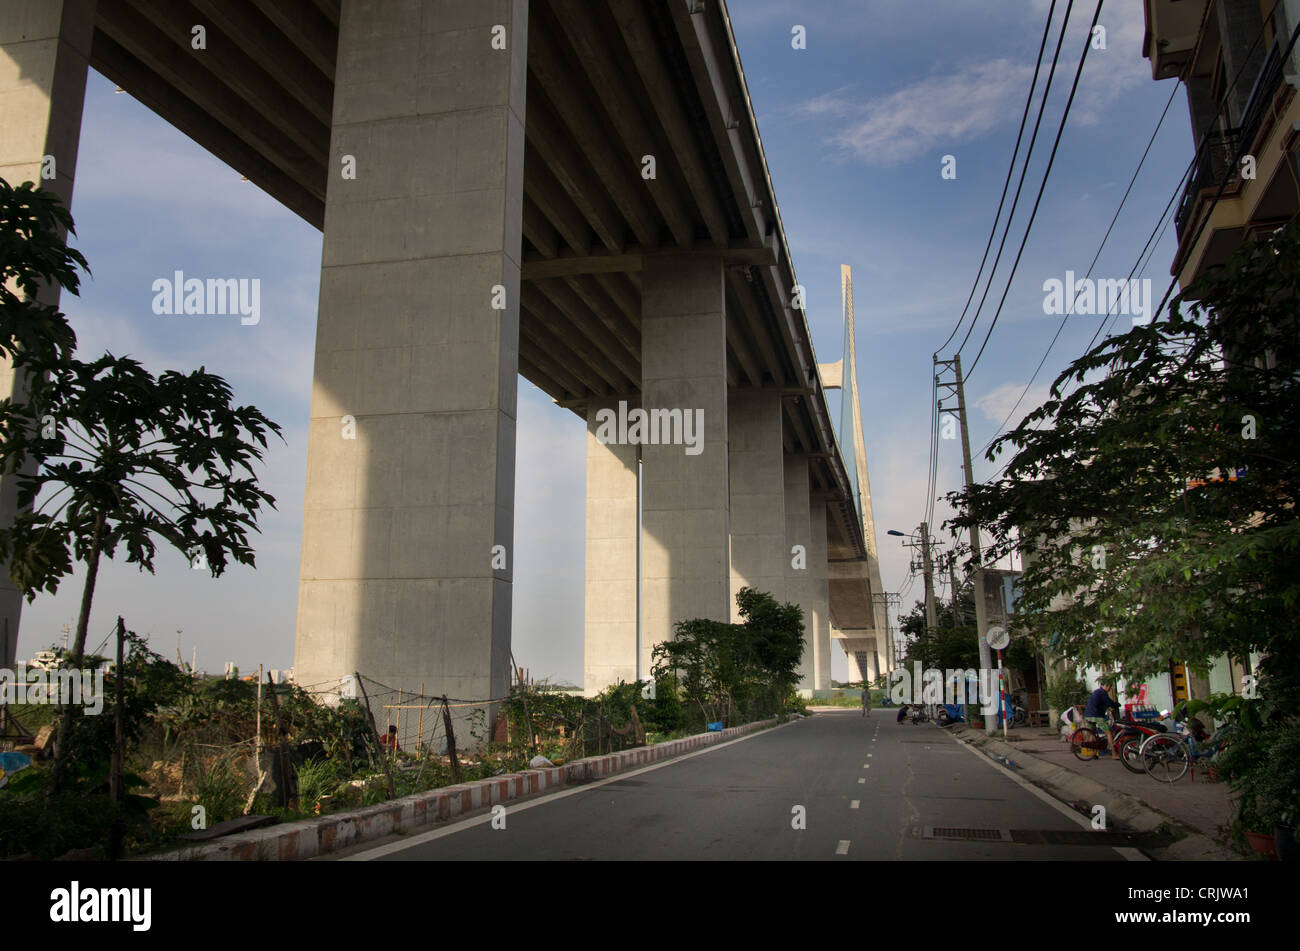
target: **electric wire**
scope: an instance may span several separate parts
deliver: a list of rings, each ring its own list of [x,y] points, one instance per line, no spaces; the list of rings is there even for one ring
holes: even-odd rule
[[[1105,0],[1098,0],[1092,23],[1088,33],[1055,139],[1030,217],[998,307],[975,359],[964,374],[964,382],[968,383],[981,358],[1003,309],[1029,237],[1048,182],[1088,55],[1092,39],[1092,30],[1096,28]]]
[[[1088,268],[1086,281],[1090,277],[1112,234],[1119,217],[1123,210],[1178,92],[1179,86],[1175,84],[1120,203]],[[1030,378],[1012,408],[993,434],[976,455],[981,456],[987,451],[1003,430],[1025,398],[1058,340],[1077,303],[1080,291],[1074,295],[1048,346]]]
[[[1052,0],[1044,28],[1030,89],[1027,95],[1013,153],[1004,182],[999,203],[977,274],[960,317],[949,336],[935,352],[935,357],[950,343],[964,322],[975,293],[980,284],[991,247],[998,230],[998,226],[1015,169],[1029,113],[1031,108],[1041,69],[1044,53],[1050,33],[1057,0]]]

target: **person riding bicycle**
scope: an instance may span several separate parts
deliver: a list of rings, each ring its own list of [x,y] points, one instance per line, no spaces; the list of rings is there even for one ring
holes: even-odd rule
[[[1114,746],[1113,737],[1110,732],[1110,724],[1107,715],[1112,707],[1117,712],[1121,709],[1119,704],[1111,695],[1105,683],[1099,680],[1097,687],[1089,697],[1085,705],[1084,714],[1085,721],[1094,727],[1099,736],[1105,737],[1113,759],[1119,760],[1119,755]]]

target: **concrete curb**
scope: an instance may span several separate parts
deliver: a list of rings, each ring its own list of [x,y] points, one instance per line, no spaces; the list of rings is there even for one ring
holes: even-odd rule
[[[1018,774],[1073,809],[1076,802],[1105,806],[1107,817],[1127,831],[1153,832],[1166,823],[1185,833],[1186,837],[1164,849],[1154,850],[1160,859],[1187,861],[1241,861],[1244,856],[1224,848],[1202,833],[1161,812],[1132,796],[1110,788],[1061,766],[1045,761],[1011,745],[961,726],[948,729],[957,741],[1015,763]]]
[[[526,771],[422,792],[381,804],[313,819],[276,825],[226,837],[210,843],[144,857],[154,861],[287,861],[307,859],[402,831],[412,830],[500,803],[527,798],[564,787],[588,783],[619,772],[645,766],[730,740],[778,724],[772,719],[611,754],[577,760],[557,767]]]

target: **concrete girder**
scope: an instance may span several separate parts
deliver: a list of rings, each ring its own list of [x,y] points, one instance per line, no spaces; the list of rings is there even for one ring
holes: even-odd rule
[[[233,159],[251,152],[265,163],[261,170],[242,164],[250,179],[259,172],[264,187],[285,187],[296,206],[294,210],[316,224],[323,224],[327,145],[315,152],[284,132],[276,122],[248,109],[240,94],[219,81],[192,56],[173,43],[146,18],[125,4],[119,4],[110,16],[100,16],[92,64],[114,80],[137,93],[137,97],[178,125],[183,123],[204,137],[196,139],[207,147],[220,149]],[[145,68],[134,69],[123,53]],[[222,134],[212,128],[213,119],[221,125]]]
[[[749,337],[755,342],[764,361],[764,377],[779,385],[787,383],[788,379],[784,371],[783,363],[778,356],[770,336],[760,318],[757,302],[753,295],[752,288],[742,273],[742,269],[728,269],[727,279],[735,299],[745,319],[747,327],[752,328]]]
[[[619,134],[629,155],[639,159],[647,155],[655,156],[658,177],[644,183],[680,248],[689,249],[694,243],[695,226],[686,206],[679,196],[679,188],[689,187],[673,162],[658,162],[672,154],[656,120],[644,112],[628,85],[625,64],[616,60],[607,39],[598,35],[596,22],[601,10],[608,10],[585,0],[551,0],[559,23],[591,79],[592,88],[601,99],[606,114]]]
[[[241,119],[246,120],[248,109],[255,110],[263,119],[277,127],[307,155],[318,159],[330,154],[330,124],[306,113],[298,107],[297,102],[239,43],[214,24],[207,24],[206,50],[196,51],[191,48],[191,28],[204,22],[204,17],[185,0],[127,0],[140,17],[165,34],[178,51],[189,58],[216,82],[226,86],[242,101],[244,109]],[[101,10],[101,21],[107,11]]]
[[[767,232],[766,220],[755,182],[750,172],[745,142],[740,135],[741,117],[733,105],[741,99],[740,90],[733,85],[731,63],[723,63],[721,53],[713,46],[715,37],[706,24],[703,10],[684,0],[671,0],[666,5],[675,26],[697,87],[713,94],[700,96],[711,131],[734,192],[736,204],[747,235],[754,241],[761,241]]]
[[[608,324],[613,322],[609,316],[593,313],[571,288],[558,279],[542,281],[531,281],[528,286],[535,288],[566,316],[571,323],[585,334],[608,359],[631,381],[638,380],[640,373],[639,362],[635,355],[639,349],[639,344],[625,328],[617,334]]]
[[[527,170],[525,185],[526,196],[531,199],[575,252],[584,255],[590,252],[592,231],[591,225],[552,173],[540,154],[533,147],[527,147],[525,165]]]
[[[617,140],[610,137],[597,116],[599,108],[589,92],[585,72],[577,83],[573,78],[575,60],[570,51],[563,50],[545,14],[534,16],[530,23],[529,75],[537,80],[559,117],[573,134],[572,138],[585,143],[584,155],[638,241],[644,247],[656,247],[659,242],[659,225],[645,196],[639,157],[620,152]],[[539,15],[546,8],[539,5]]]
[[[337,50],[337,21],[331,22],[311,0],[251,0],[257,9],[283,33],[289,38],[329,81],[331,86],[335,78]],[[330,98],[332,104],[333,91],[331,87]]]
[[[553,257],[559,251],[559,234],[555,227],[532,199],[526,194],[524,198],[523,221],[523,230],[525,238],[544,256]]]
[[[654,29],[642,0],[609,0],[609,6],[642,81],[650,93],[650,102],[668,138],[672,155],[677,161],[716,248],[724,248],[730,244],[731,234],[724,212],[714,192],[714,184],[706,171],[707,166],[685,112],[678,100],[674,78],[660,55]]]
[[[564,348],[553,334],[547,332],[544,326],[536,318],[526,319],[533,315],[521,315],[520,326],[520,357],[528,356],[533,366],[546,366],[549,379],[563,387],[555,399],[577,398],[585,394],[599,392],[603,389],[599,376],[594,373],[586,363]]]
[[[521,302],[526,312],[540,322],[557,340],[566,342],[574,352],[585,360],[589,368],[603,380],[606,386],[605,392],[625,392],[635,388],[640,375],[630,376],[620,372],[616,365],[600,350],[592,339],[584,333],[584,325],[571,323],[569,316],[555,306],[543,292],[532,284],[524,283],[521,288]]]
[[[639,292],[633,287],[627,277],[620,273],[613,272],[590,275],[605,292],[618,308],[623,317],[639,332],[640,328],[640,316],[641,305]]]
[[[292,39],[283,33],[253,5],[230,4],[221,0],[188,0],[208,24],[214,24],[235,43],[302,106],[328,128],[332,121],[333,83]]]
[[[626,245],[625,223],[611,199],[600,190],[590,187],[597,176],[588,159],[576,146],[548,98],[538,88],[532,88],[530,97],[527,133],[529,142],[548,165],[549,170],[606,247],[620,253]]]

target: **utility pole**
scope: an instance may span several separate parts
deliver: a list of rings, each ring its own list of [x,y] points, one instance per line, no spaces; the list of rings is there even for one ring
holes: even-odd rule
[[[970,527],[970,536],[974,569],[972,574],[976,621],[976,631],[981,667],[985,670],[993,670],[991,651],[985,639],[987,628],[982,560],[982,552],[978,527],[973,521]],[[968,493],[974,484],[965,396],[960,354],[955,354],[953,361],[941,361],[935,356],[934,365],[953,368],[955,379],[953,384],[938,383],[938,385],[955,391],[962,443],[964,483]],[[991,735],[996,729],[996,713],[985,712],[985,732]],[[940,403],[939,410],[941,414],[946,410]],[[981,701],[986,702],[988,698],[981,697]]]
[[[933,572],[930,544],[929,526],[927,522],[922,522],[920,528],[923,565],[923,572],[927,626],[927,635],[938,628],[937,615],[934,595]]]
[[[947,560],[951,586],[952,596],[952,603],[953,623],[954,627],[959,626],[959,621],[964,621],[959,608],[959,590],[956,577],[955,568],[956,552],[950,553]]]

